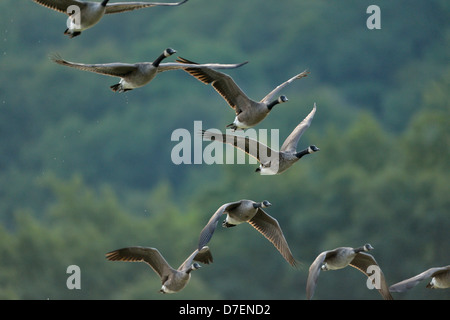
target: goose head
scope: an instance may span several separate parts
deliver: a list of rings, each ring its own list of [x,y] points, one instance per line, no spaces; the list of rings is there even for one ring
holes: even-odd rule
[[[275,100],[267,105],[268,110],[271,111],[274,106],[278,104],[283,103],[288,101],[288,98],[285,96],[283,95],[279,97]]]
[[[261,207],[264,208],[270,207],[272,205],[269,201],[265,200],[261,203]]]
[[[168,48],[164,50],[164,56],[167,57],[168,57],[174,54],[175,52],[176,54],[176,50],[175,50],[171,48]]]
[[[278,100],[279,103],[283,103],[288,101],[288,98],[284,95],[283,95],[279,97]]]
[[[199,264],[195,262],[196,263],[193,263],[190,267],[190,268],[185,271],[187,273],[185,274],[190,274],[193,270],[197,270],[201,268],[200,264]]]
[[[320,149],[314,145],[310,145],[312,146],[309,146],[307,150],[309,154],[310,152],[310,154],[312,153],[316,153],[314,152],[320,151]]]
[[[193,263],[191,267],[191,270],[197,270],[201,268],[201,265],[197,263]]]
[[[369,244],[365,244],[363,247],[364,251],[368,252],[369,251],[375,249]]]

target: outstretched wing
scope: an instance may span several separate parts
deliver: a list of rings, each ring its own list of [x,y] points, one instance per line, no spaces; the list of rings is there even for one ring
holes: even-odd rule
[[[138,262],[144,262],[148,264],[161,278],[166,275],[171,271],[173,271],[173,269],[167,262],[158,250],[155,248],[143,247],[138,246],[134,247],[129,247],[115,250],[106,254],[106,259],[113,261]]]
[[[287,152],[296,152],[297,145],[300,138],[306,130],[310,126],[316,111],[316,104],[314,104],[314,106],[311,112],[303,119],[286,139],[281,147],[280,151]]]
[[[306,298],[309,300],[313,297],[318,278],[324,261],[327,256],[331,251],[325,251],[320,254],[319,254],[311,265],[309,269],[309,272],[307,280],[306,291]]]
[[[68,61],[63,59],[58,55],[54,55],[50,57],[55,63],[85,71],[97,73],[105,75],[119,77],[123,77],[137,70],[137,66],[133,64],[121,63],[94,64],[88,64],[76,63]]]
[[[250,224],[274,245],[287,262],[293,266],[296,266],[296,261],[292,254],[284,235],[279,224],[277,220],[268,214],[263,210],[260,207],[257,212],[253,218],[249,222]]]
[[[186,70],[187,68],[194,69],[206,69],[215,71],[211,69],[232,69],[237,68],[247,63],[247,62],[240,63],[236,64],[225,64],[217,63],[195,64],[185,64],[177,62],[170,62],[166,63],[161,63],[158,67],[158,72],[165,72],[163,71],[182,69]]]
[[[183,263],[178,269],[180,271],[185,271],[190,268],[194,260],[204,264],[208,264],[213,262],[213,258],[210,250],[208,246],[205,246],[200,249],[196,249]]]
[[[222,97],[229,105],[232,108],[237,112],[238,111],[237,107],[242,108],[248,105],[248,101],[252,101],[235,82],[232,77],[227,74],[214,70],[210,68],[186,68],[185,71],[192,75],[200,81],[206,84],[211,84],[213,87]],[[192,65],[198,64],[183,58],[179,57],[176,61],[180,63]],[[248,62],[246,62],[241,64],[242,65]]]
[[[375,276],[379,276],[379,283],[380,287],[376,288],[380,293],[385,300],[392,300],[393,298],[390,293],[387,285],[385,279],[384,275],[373,256],[367,253],[363,252],[358,252],[349,265],[357,269],[366,275],[366,276],[370,277],[374,274],[368,272],[370,271],[369,267],[373,266],[377,266],[377,271],[375,270],[372,272],[379,272],[379,274],[375,274]]]
[[[227,210],[231,210],[235,208],[240,205],[240,201],[236,201],[236,202],[227,203],[218,208],[216,211],[202,230],[199,237],[198,248],[199,250],[205,246],[210,240],[217,226],[218,222],[221,217]]]
[[[282,89],[294,81],[305,77],[309,74],[309,71],[306,70],[301,73],[291,78],[278,86],[263,98],[260,102],[266,103],[270,103],[274,98],[277,93]]]
[[[203,130],[202,133],[203,138],[213,141],[217,141],[229,144],[245,152],[249,155],[257,159],[261,163],[265,164],[271,161],[278,153],[270,148],[264,144],[258,141],[245,136],[241,136],[231,135],[220,133],[214,133],[211,131],[207,131]]]
[[[389,290],[392,292],[404,292],[411,289],[412,288],[425,279],[429,278],[441,272],[446,272],[450,271],[450,266],[446,266],[448,267],[439,267],[431,268],[413,277],[406,279],[391,286],[390,286]]]
[[[126,2],[108,3],[106,7],[106,14],[111,14],[140,9],[149,7],[158,6],[177,6],[182,4],[188,1],[189,0],[184,0],[184,1],[173,3],[148,2]]]
[[[77,6],[81,9],[85,8],[87,4],[85,2],[74,0],[33,0],[34,2],[48,8],[65,14],[69,15],[72,13],[67,11],[68,7],[73,5]]]

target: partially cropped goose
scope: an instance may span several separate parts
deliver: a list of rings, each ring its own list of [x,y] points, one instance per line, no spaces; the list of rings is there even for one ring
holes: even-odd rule
[[[293,256],[279,224],[278,221],[263,210],[264,209],[272,205],[267,200],[260,202],[244,199],[234,202],[223,204],[213,215],[200,233],[198,248],[202,248],[210,241],[220,219],[223,214],[227,215],[225,220],[223,221],[222,226],[228,228],[244,223],[248,223],[252,226],[274,245],[287,262],[293,266],[296,266],[296,261]]]
[[[313,296],[320,271],[335,270],[344,268],[350,265],[370,277],[374,271],[369,269],[370,266],[376,266],[379,271],[380,281],[378,290],[385,300],[391,300],[393,299],[386,284],[384,276],[373,256],[367,253],[368,251],[374,248],[369,244],[365,244],[364,246],[356,248],[348,247],[340,247],[333,250],[325,251],[320,254],[310,266],[306,289],[306,295],[307,299],[311,299]]]
[[[256,171],[263,175],[271,175],[280,174],[285,171],[305,155],[319,151],[320,149],[314,145],[311,145],[307,148],[298,152],[296,150],[299,139],[310,125],[316,111],[316,106],[315,103],[313,109],[285,140],[279,151],[275,151],[264,144],[248,137],[218,133],[203,130],[202,133],[203,138],[208,140],[221,142],[230,144],[242,150],[251,156],[257,159],[260,164]]]
[[[201,266],[197,263],[195,261],[206,264],[213,262],[213,259],[210,251],[208,247],[204,247],[200,249],[196,249],[184,262],[178,269],[175,269],[170,266],[159,251],[155,248],[143,247],[136,246],[119,249],[106,254],[106,259],[112,261],[143,262],[147,263],[160,277],[162,282],[161,293],[176,293],[183,289],[189,282],[191,275],[191,271],[199,269]]]
[[[251,99],[247,96],[229,75],[207,68],[186,68],[185,71],[189,73],[203,83],[212,85],[214,89],[218,92],[235,111],[236,115],[235,120],[227,126],[234,130],[241,130],[252,127],[263,121],[275,105],[289,101],[285,95],[277,97],[275,96],[285,87],[295,80],[306,77],[309,72],[305,71],[291,78],[278,86],[259,102]],[[183,58],[179,58],[175,61],[188,64],[194,64],[196,63]]]
[[[131,64],[127,63],[86,64],[70,62],[63,59],[57,55],[52,56],[51,58],[55,63],[85,71],[121,78],[120,82],[110,87],[114,92],[123,92],[144,86],[152,80],[159,73],[170,70],[183,69],[187,67],[195,68],[200,67],[225,69],[236,68],[241,66],[247,62],[236,64],[226,64],[212,63],[201,65],[188,65],[174,62],[172,63],[161,63],[162,60],[176,53],[175,49],[168,48],[159,55],[157,59],[152,62],[144,62]]]
[[[189,1],[185,0],[180,2],[172,3],[142,2],[129,2],[107,3],[111,0],[104,0],[101,2],[91,2],[79,0],[32,0],[41,5],[59,12],[69,15],[67,22],[67,28],[64,33],[71,38],[75,37],[81,34],[81,32],[92,27],[99,22],[104,15],[107,14],[119,13],[139,9],[156,6],[177,6]]]
[[[424,279],[431,278],[430,282],[426,286],[427,288],[436,289],[443,289],[450,288],[450,265],[447,266],[431,268],[411,278],[402,281],[391,286],[390,286],[389,290],[392,292],[404,292],[411,289]]]

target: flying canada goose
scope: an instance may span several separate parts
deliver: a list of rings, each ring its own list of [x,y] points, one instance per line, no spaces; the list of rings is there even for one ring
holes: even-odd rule
[[[349,265],[357,269],[365,274],[369,277],[379,269],[379,287],[374,286],[380,293],[385,300],[391,300],[393,299],[386,284],[384,276],[373,256],[367,253],[365,253],[374,248],[369,244],[365,244],[364,246],[356,248],[348,247],[340,247],[333,250],[325,251],[320,254],[311,265],[309,269],[309,273],[307,281],[306,292],[307,300],[311,299],[314,293],[319,274],[321,270],[325,271],[330,270],[336,270],[344,268]],[[370,266],[375,266],[376,270],[369,270]]]
[[[196,270],[201,267],[196,261],[206,264],[212,263],[213,261],[212,255],[208,247],[202,247],[201,249],[197,249],[182,263],[178,269],[172,268],[157,249],[153,248],[136,246],[119,249],[106,254],[106,259],[112,261],[143,262],[147,263],[160,277],[162,282],[161,293],[175,293],[181,291],[188,283],[190,279],[192,270]]]
[[[450,265],[443,267],[437,267],[431,268],[411,278],[402,281],[391,286],[390,286],[389,290],[392,292],[404,292],[410,289],[415,286],[421,281],[427,278],[431,278],[431,280],[426,286],[427,288],[436,289],[441,289],[450,288]]]
[[[92,27],[100,21],[104,14],[109,14],[118,13],[156,6],[177,6],[189,1],[185,0],[180,2],[172,3],[142,2],[129,2],[107,3],[111,0],[104,0],[101,2],[91,2],[79,0],[32,0],[35,2],[43,6],[68,15],[67,28],[64,33],[71,38],[75,37],[81,34],[81,32]]]
[[[260,164],[256,171],[263,175],[271,175],[280,174],[285,171],[301,158],[305,155],[319,151],[320,149],[314,145],[311,145],[307,148],[301,151],[297,152],[296,147],[301,136],[310,125],[316,111],[316,105],[315,103],[312,110],[304,119],[292,132],[286,139],[281,147],[280,151],[276,151],[257,141],[245,136],[237,136],[219,133],[214,133],[211,131],[202,131],[203,138],[213,141],[218,141],[230,144],[244,151],[251,156],[257,159]]]
[[[158,57],[155,61],[130,64],[126,63],[89,64],[75,63],[64,60],[59,56],[52,56],[51,58],[55,63],[85,71],[93,72],[105,75],[121,78],[120,82],[110,87],[114,92],[123,92],[144,86],[152,80],[158,73],[170,70],[182,69],[188,67],[195,68],[195,67],[218,68],[223,68],[227,69],[239,67],[248,62],[237,64],[224,64],[212,63],[201,65],[189,65],[173,62],[175,63],[161,63],[162,60],[176,53],[175,49],[167,48]]]
[[[252,127],[256,125],[265,119],[275,105],[289,101],[285,95],[275,97],[280,90],[295,80],[306,77],[309,72],[305,71],[291,78],[277,87],[267,95],[259,102],[253,100],[248,97],[234,81],[229,75],[207,68],[186,68],[184,70],[205,84],[211,84],[213,87],[226,101],[235,111],[236,115],[234,122],[228,125],[232,130],[241,130]],[[188,64],[197,64],[184,58],[179,58],[175,61]]]
[[[226,228],[233,227],[239,224],[246,222],[250,224],[274,245],[287,262],[293,266],[296,266],[296,261],[293,256],[286,240],[279,224],[277,220],[266,213],[263,209],[272,205],[267,199],[261,202],[257,202],[250,200],[241,200],[239,201],[224,204],[215,212],[201,232],[199,239],[198,248],[204,247],[211,239],[220,218],[223,214],[227,215],[225,220],[223,221],[222,226]]]

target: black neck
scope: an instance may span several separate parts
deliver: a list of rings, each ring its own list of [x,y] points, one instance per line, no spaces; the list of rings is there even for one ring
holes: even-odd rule
[[[308,149],[308,148],[305,149],[295,154],[296,157],[300,159],[302,157],[307,154],[309,154]]]
[[[354,251],[356,253],[362,252],[366,250],[365,249],[363,245],[362,247],[355,248]]]
[[[105,0],[100,4],[105,7],[110,0]]]
[[[151,64],[155,67],[158,67],[162,60],[166,58],[165,54],[163,53]]]
[[[190,272],[194,269],[190,268],[187,270],[186,269],[186,274],[190,274]]]
[[[260,203],[253,203],[253,207],[256,209],[261,207],[263,205]]]
[[[279,104],[278,98],[277,100],[275,100],[269,104],[267,105],[269,106],[267,106],[269,110],[273,110],[272,109],[275,105]]]

